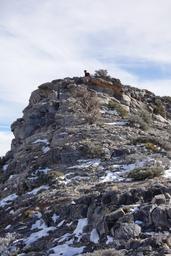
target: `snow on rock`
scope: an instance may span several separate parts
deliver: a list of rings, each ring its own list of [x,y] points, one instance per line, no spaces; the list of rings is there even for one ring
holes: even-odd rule
[[[114,238],[108,235],[107,238],[106,244],[108,245],[109,244],[113,243],[114,240],[112,239]]]
[[[82,218],[84,219],[79,219],[78,222],[77,226],[73,233],[75,236],[76,238],[77,236],[78,240],[79,242],[82,236],[83,231],[85,226],[87,226],[88,222],[88,219],[86,218]]]
[[[61,243],[67,241],[67,244],[73,244],[73,239],[70,239],[72,235],[73,234],[67,233],[62,236],[59,239],[57,239],[58,243]],[[70,239],[70,240],[69,239]],[[68,241],[67,240],[68,240]]]
[[[45,146],[43,148],[42,146],[42,151],[45,155],[50,149],[50,147],[49,146]]]
[[[40,219],[36,221],[35,224],[32,225],[31,230],[38,229],[45,229],[47,227],[43,219]]]
[[[127,172],[129,172],[137,168],[141,168],[145,166],[145,165],[149,160],[150,159],[145,159],[147,160],[138,161],[132,164],[127,164],[129,165],[126,164],[121,167],[121,168]]]
[[[60,227],[64,224],[65,220],[63,220],[59,223],[58,223],[57,227]]]
[[[6,230],[10,229],[11,225],[7,225],[5,228],[5,230]]]
[[[88,159],[86,160],[79,160],[77,161],[81,164],[73,166],[72,166],[67,169],[75,169],[75,168],[79,169],[93,167],[98,167],[101,162],[101,159]]]
[[[39,187],[32,190],[32,191],[26,193],[29,195],[35,195],[39,192],[43,190],[45,190],[49,189],[49,186],[47,185],[43,185]]]
[[[2,170],[5,171],[7,170],[9,165],[8,164],[4,164],[6,165],[3,165]]]
[[[146,158],[145,160],[139,161],[136,162],[132,164],[118,165],[113,165],[113,171],[106,171],[106,175],[101,177],[100,180],[100,182],[108,182],[112,181],[119,182],[125,180],[130,180],[125,175],[131,171],[132,171],[137,168],[141,168],[154,161],[154,159],[150,158]]]
[[[115,172],[107,171],[107,172],[106,176],[102,176],[101,178],[101,182],[106,182],[115,181],[120,182],[118,181],[123,181],[124,179],[125,178],[121,177],[120,178],[121,172]]]
[[[130,209],[131,212],[138,212],[139,210],[139,206],[141,205],[138,204],[134,204],[136,205],[132,205],[132,207]]]
[[[139,220],[136,220],[135,223],[136,224],[140,226],[143,225],[143,221]]]
[[[116,110],[112,110],[104,109],[99,111],[101,112],[99,113],[105,114],[114,115],[118,116],[118,112]]]
[[[55,214],[57,213],[54,213],[52,217],[53,222],[56,223],[56,221],[61,217]]]
[[[58,180],[58,181],[60,184],[64,184],[66,185],[74,181],[88,180],[90,178],[86,176],[82,176],[76,175],[78,176],[72,176],[76,174],[74,172],[70,172],[64,175],[65,176],[60,176]]]
[[[43,227],[45,228],[41,230],[36,232],[32,233],[31,234],[28,238],[26,238],[24,242],[25,242],[26,245],[29,245],[35,242],[41,238],[44,237],[48,236],[50,231],[52,231],[56,229],[55,227]]]
[[[33,144],[42,143],[46,144],[47,146],[49,143],[47,139],[37,139],[37,140],[33,142]]]
[[[94,228],[91,232],[90,237],[90,241],[96,244],[98,244],[99,240],[100,239],[96,229]]]
[[[29,245],[35,242],[41,238],[44,237],[48,236],[50,231],[52,231],[56,229],[55,227],[47,227],[46,223],[44,221],[41,217],[42,217],[42,215],[39,211],[36,215],[39,219],[32,225],[31,230],[38,230],[37,232],[31,233],[29,237],[26,238],[24,242],[25,242],[26,245]]]
[[[127,125],[128,122],[126,121],[115,121],[117,122],[103,123],[106,125],[110,125],[119,126],[123,126]]]
[[[163,177],[170,179],[171,179],[171,168],[169,168],[169,169],[164,171],[164,173]]]
[[[53,251],[53,253],[50,253],[49,256],[73,256],[83,253],[84,248],[85,248],[84,246],[75,248],[70,246],[66,243],[67,244],[57,245],[57,246],[50,249],[50,252]]]
[[[42,173],[47,174],[51,169],[47,167],[45,168],[36,170],[35,174],[36,174]]]
[[[3,207],[13,202],[18,196],[14,193],[15,194],[12,194],[4,198],[0,201],[0,207]]]

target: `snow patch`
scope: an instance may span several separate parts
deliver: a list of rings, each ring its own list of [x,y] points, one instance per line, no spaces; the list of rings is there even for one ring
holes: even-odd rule
[[[135,224],[142,226],[140,225],[143,225],[143,221],[137,220],[136,219]]]
[[[11,201],[13,201],[18,197],[15,193],[13,194],[12,194],[6,197],[0,201],[0,207],[3,207],[11,203],[13,202]]]
[[[54,213],[52,217],[53,222],[56,223],[56,221],[61,217],[55,214],[57,213]]]
[[[113,241],[113,237],[109,236],[107,236],[107,240],[106,243],[107,245],[113,243],[114,239]]]
[[[139,206],[141,205],[138,204],[134,204],[136,205],[132,205],[132,207],[130,209],[131,212],[138,212],[139,210]]]
[[[126,121],[115,121],[117,122],[103,123],[106,125],[110,125],[119,126],[123,126],[127,125],[128,122]]]
[[[118,112],[115,110],[108,110],[104,109],[99,111],[101,112],[99,113],[105,114],[114,115],[118,116]]]
[[[36,170],[35,174],[37,174],[42,173],[47,174],[51,169],[47,167],[43,169],[40,169]]]
[[[49,187],[48,185],[43,185],[39,187],[32,190],[32,191],[26,193],[29,195],[35,195],[42,190],[46,190],[50,188]]]
[[[60,227],[64,224],[65,220],[63,220],[59,223],[58,223],[57,227]]]
[[[62,244],[64,245],[59,245],[50,249],[50,251],[53,251],[53,253],[50,253],[49,256],[72,256],[77,255],[81,253],[83,253],[84,247],[85,249],[84,245],[83,247],[76,248],[72,247],[67,244]]]
[[[35,242],[41,238],[44,237],[48,236],[50,231],[52,231],[56,229],[55,227],[47,227],[46,223],[44,221],[41,217],[42,217],[42,214],[39,212],[35,215],[40,218],[41,219],[39,219],[32,225],[31,230],[39,230],[39,231],[32,233],[31,234],[29,237],[24,240],[25,244],[28,245],[29,245]]]
[[[171,179],[171,168],[169,168],[169,169],[164,171],[164,173],[163,177],[170,179]]]
[[[41,230],[39,229],[45,229],[47,227],[43,219],[40,219],[36,221],[35,224],[32,225],[31,230],[37,229]]]
[[[98,244],[99,240],[100,239],[96,229],[94,228],[91,232],[90,237],[90,241],[96,244]]]
[[[47,145],[49,144],[48,140],[46,139],[37,139],[37,140],[32,143],[32,144],[43,143]]]
[[[125,180],[131,180],[124,176],[131,171],[138,168],[142,168],[147,165],[151,162],[155,160],[151,158],[147,158],[147,159],[140,161],[138,161],[132,164],[118,165],[113,165],[113,171],[106,171],[106,175],[101,177],[100,179],[101,181],[99,182],[107,182],[114,181],[119,182]]]
[[[45,146],[43,148],[42,146],[42,151],[45,155],[50,149],[50,147],[49,146]]]
[[[77,236],[78,240],[79,242],[82,236],[83,231],[85,226],[87,226],[88,222],[88,219],[86,218],[82,218],[84,219],[79,219],[78,222],[77,226],[73,233],[75,236],[76,238]]]
[[[2,170],[5,171],[7,170],[9,165],[8,164],[4,164],[6,165],[3,165]]]
[[[107,176],[102,176],[101,178],[101,182],[108,182],[115,181],[120,182],[118,181],[123,181],[124,179],[125,178],[121,177],[120,178],[121,172],[114,172],[108,171],[106,175]]]
[[[11,225],[9,225],[5,227],[5,231],[6,230],[10,229]]]
[[[29,245],[35,242],[41,238],[44,237],[48,236],[50,231],[52,231],[56,229],[55,227],[43,227],[45,228],[41,230],[33,233],[27,238],[26,238],[24,242],[25,242],[26,245]]]
[[[71,237],[72,234],[68,233],[65,234],[63,236],[58,239],[57,239],[58,243],[61,243],[65,241],[67,241],[67,244],[73,244],[73,240],[72,239],[69,240],[69,238]],[[68,241],[67,240],[68,240]]]
[[[101,162],[101,159],[88,159],[86,160],[79,160],[77,161],[81,164],[73,166],[72,166],[67,169],[75,169],[75,168],[79,169],[93,167],[98,167]]]

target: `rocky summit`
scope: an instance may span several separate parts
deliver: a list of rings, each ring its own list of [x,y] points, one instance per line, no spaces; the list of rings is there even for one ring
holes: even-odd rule
[[[162,256],[171,255],[171,126],[171,97],[159,97],[146,90],[141,90],[127,85],[123,85],[120,80],[109,76],[105,72],[99,71],[93,76],[88,78],[84,77],[78,77],[59,79],[40,85],[31,95],[28,106],[23,110],[23,116],[15,121],[11,126],[14,138],[11,144],[11,149],[0,161],[0,256],[69,256],[81,255],[94,256]]]

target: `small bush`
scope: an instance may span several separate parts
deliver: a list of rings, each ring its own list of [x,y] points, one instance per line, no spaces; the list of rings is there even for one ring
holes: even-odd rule
[[[124,107],[123,108],[121,104],[113,100],[110,100],[108,104],[107,105],[108,108],[112,110],[116,110],[118,113],[122,118],[126,118],[128,116],[128,112]]]
[[[99,158],[103,157],[105,153],[103,148],[102,145],[100,145],[96,143],[89,140],[84,140],[86,141],[82,141],[81,145],[82,143],[81,149],[84,153],[85,154],[89,157],[94,158],[98,158],[99,156]]]
[[[165,150],[170,151],[171,149],[171,142],[168,142],[170,141],[166,138],[161,136],[142,136],[140,137],[139,137],[133,140],[132,143],[136,145],[137,144],[142,143],[146,144],[147,143],[151,143],[160,147]]]
[[[97,78],[99,78],[106,79],[111,77],[108,75],[108,71],[104,69],[98,69],[100,70],[96,70],[94,75],[96,79]]]
[[[138,128],[139,127],[144,130],[148,130],[148,129],[152,123],[152,119],[150,114],[145,110],[141,110],[143,111],[139,111],[136,113],[134,113],[129,116],[129,122],[130,126],[136,127],[138,124]]]
[[[139,168],[135,169],[128,174],[128,178],[132,178],[133,180],[138,181],[142,180],[149,179],[156,177],[158,177],[163,174],[163,170],[164,171],[162,167],[159,167],[155,166],[157,167],[145,168]]]
[[[157,115],[161,115],[162,117],[166,118],[166,112],[165,108],[160,99],[157,99],[155,102],[155,106],[153,110],[153,113]]]
[[[39,183],[40,185],[45,184],[52,183],[57,180],[61,177],[64,176],[64,173],[58,170],[54,170],[47,173],[48,174],[40,173],[38,177]]]

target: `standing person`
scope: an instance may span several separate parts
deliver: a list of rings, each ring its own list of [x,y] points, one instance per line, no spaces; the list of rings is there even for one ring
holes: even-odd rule
[[[85,78],[85,80],[88,84],[89,80],[90,82],[91,76],[89,72],[86,71],[88,70],[84,70]]]

